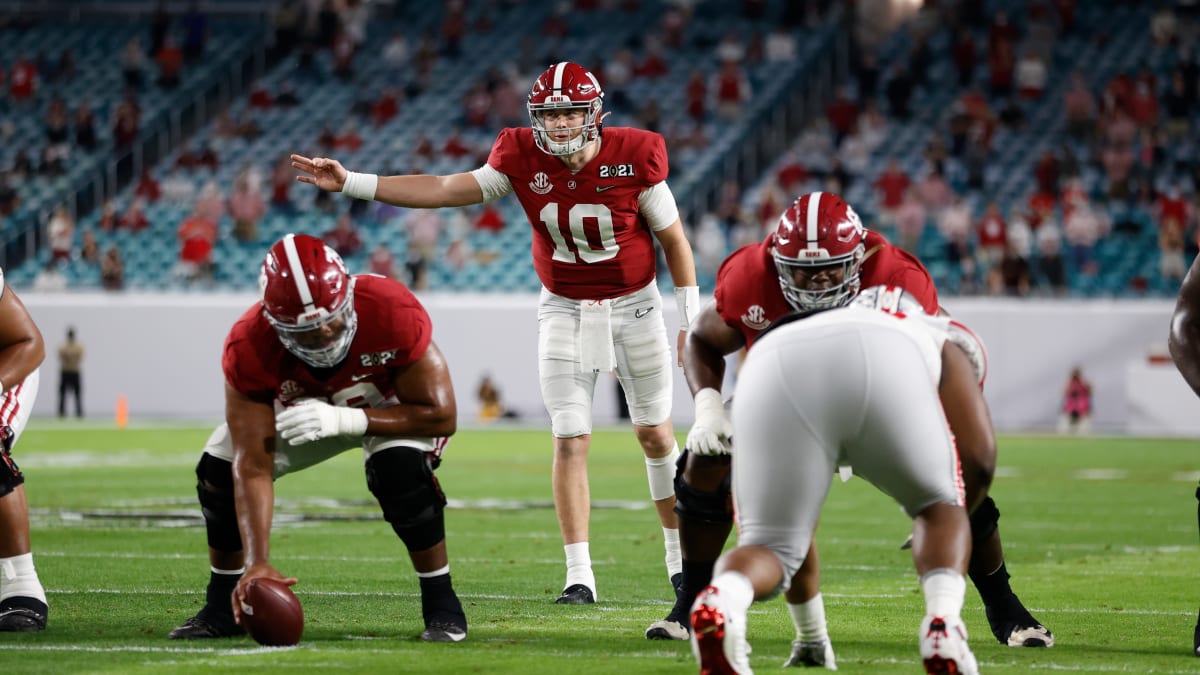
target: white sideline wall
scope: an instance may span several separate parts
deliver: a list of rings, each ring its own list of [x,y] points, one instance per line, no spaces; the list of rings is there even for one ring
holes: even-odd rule
[[[1073,301],[946,298],[946,308],[982,336],[989,348],[990,368],[985,391],[997,430],[1006,432],[1045,431],[1055,428],[1066,378],[1072,366],[1079,365],[1094,386],[1094,432],[1148,435],[1200,435],[1200,403],[1171,365],[1148,365],[1147,354],[1164,351],[1173,301]],[[35,415],[56,415],[58,378],[57,348],[71,325],[86,349],[83,371],[85,413],[92,417],[112,416],[118,395],[127,396],[131,418],[220,419],[223,414],[223,383],[219,364],[223,339],[235,319],[256,300],[252,294],[42,294],[26,292],[21,295],[48,342]],[[548,424],[537,381],[536,295],[425,295],[420,296],[434,320],[434,338],[450,362],[463,426],[474,423],[479,407],[475,392],[482,374],[489,373],[501,389],[504,402],[530,424]],[[599,378],[594,414],[600,426],[616,422],[616,377]],[[681,430],[689,426],[694,412],[681,371],[677,371],[674,420]],[[678,325],[675,303],[668,295],[664,310],[668,327]],[[734,389],[731,368],[726,394]]]

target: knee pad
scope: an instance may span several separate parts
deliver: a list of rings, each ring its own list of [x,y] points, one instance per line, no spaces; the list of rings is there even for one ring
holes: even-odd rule
[[[685,481],[684,470],[689,453],[684,449],[679,459],[675,481],[676,502],[675,511],[678,516],[683,519],[711,524],[730,524],[733,520],[730,473],[728,464],[726,467],[725,474],[716,491],[707,491],[694,488]]]
[[[232,463],[204,452],[196,468],[198,497],[206,525],[208,545],[213,549],[229,552],[239,551],[243,548],[237,521],[232,474]]]
[[[552,432],[556,438],[573,438],[590,434],[592,430],[590,423],[578,410],[562,410],[554,413],[551,418]]]
[[[0,498],[8,495],[24,483],[24,476],[11,456],[10,450],[14,436],[12,430],[8,427],[0,427]]]
[[[969,516],[972,540],[973,545],[977,546],[991,537],[998,527],[999,511],[991,497],[985,498],[981,504]]]
[[[408,447],[392,447],[375,452],[366,462],[366,472],[368,487],[379,503],[386,519],[411,552],[429,548],[442,541],[445,535],[443,513],[446,499],[434,474],[428,453]]]

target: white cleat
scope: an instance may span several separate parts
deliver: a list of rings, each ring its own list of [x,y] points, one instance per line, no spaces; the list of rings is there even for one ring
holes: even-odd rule
[[[700,675],[753,675],[749,663],[750,648],[746,640],[745,616],[736,616],[725,606],[717,588],[710,586],[700,593],[693,604],[691,617],[692,629],[691,647],[700,667]]]
[[[920,652],[927,675],[978,675],[979,671],[976,660],[967,643],[967,630],[959,617],[946,618],[927,615],[922,622],[919,634],[920,644]]]
[[[828,670],[836,671],[837,667],[834,654],[830,640],[812,641],[803,641],[798,639],[793,641],[791,654],[788,660],[783,663],[784,667],[823,667]]]

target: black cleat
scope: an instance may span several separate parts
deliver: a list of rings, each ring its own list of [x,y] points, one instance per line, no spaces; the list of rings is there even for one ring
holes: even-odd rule
[[[690,636],[690,609],[692,602],[692,598],[687,598],[684,586],[682,572],[670,577],[676,598],[674,606],[666,618],[652,623],[645,632],[646,639],[655,640],[688,640]]]
[[[430,622],[420,636],[420,640],[428,642],[450,642],[448,643],[460,642],[466,639],[467,635],[467,630],[465,625],[459,625],[455,623],[442,621]]]
[[[28,602],[10,603],[6,602],[6,607],[0,609],[0,632],[9,633],[34,633],[46,630],[46,619],[47,611],[46,604],[33,598],[9,598]],[[40,609],[36,605],[41,605]]]
[[[985,611],[991,630],[1000,644],[1012,647],[1034,647],[1046,648],[1054,646],[1054,635],[1035,619],[1014,595],[1011,600],[1003,609],[985,605]]]
[[[210,615],[206,615],[203,611],[188,619],[181,625],[171,631],[168,635],[168,639],[180,640],[226,638],[245,636],[246,630],[235,622],[232,616],[224,617],[217,619]]]
[[[556,604],[580,605],[591,604],[595,604],[594,592],[584,584],[574,584],[564,589],[560,597],[555,600]]]
[[[1200,621],[1199,619],[1194,631],[1193,652],[1195,656],[1200,657]]]

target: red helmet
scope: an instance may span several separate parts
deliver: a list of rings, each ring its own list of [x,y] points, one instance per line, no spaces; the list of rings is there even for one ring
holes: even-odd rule
[[[599,82],[592,73],[577,63],[563,61],[552,66],[537,78],[529,95],[527,105],[536,144],[542,151],[555,156],[571,155],[599,139],[602,120],[603,93]],[[550,138],[543,122],[543,116],[547,111],[556,109],[584,109],[586,117],[582,126],[569,128],[573,135],[568,141],[555,141]]]
[[[776,265],[780,286],[787,301],[795,310],[806,310],[845,306],[860,290],[860,268],[865,255],[864,229],[858,215],[844,200],[832,193],[813,192],[800,197],[782,215],[771,242],[771,252]],[[815,278],[820,272],[841,271],[838,279],[822,282]]]
[[[332,367],[344,360],[356,332],[357,320],[353,298],[354,282],[338,253],[318,239],[308,235],[287,234],[270,248],[265,258],[260,276],[260,285],[264,315],[276,330],[281,341],[288,350],[309,365],[320,368]]]

